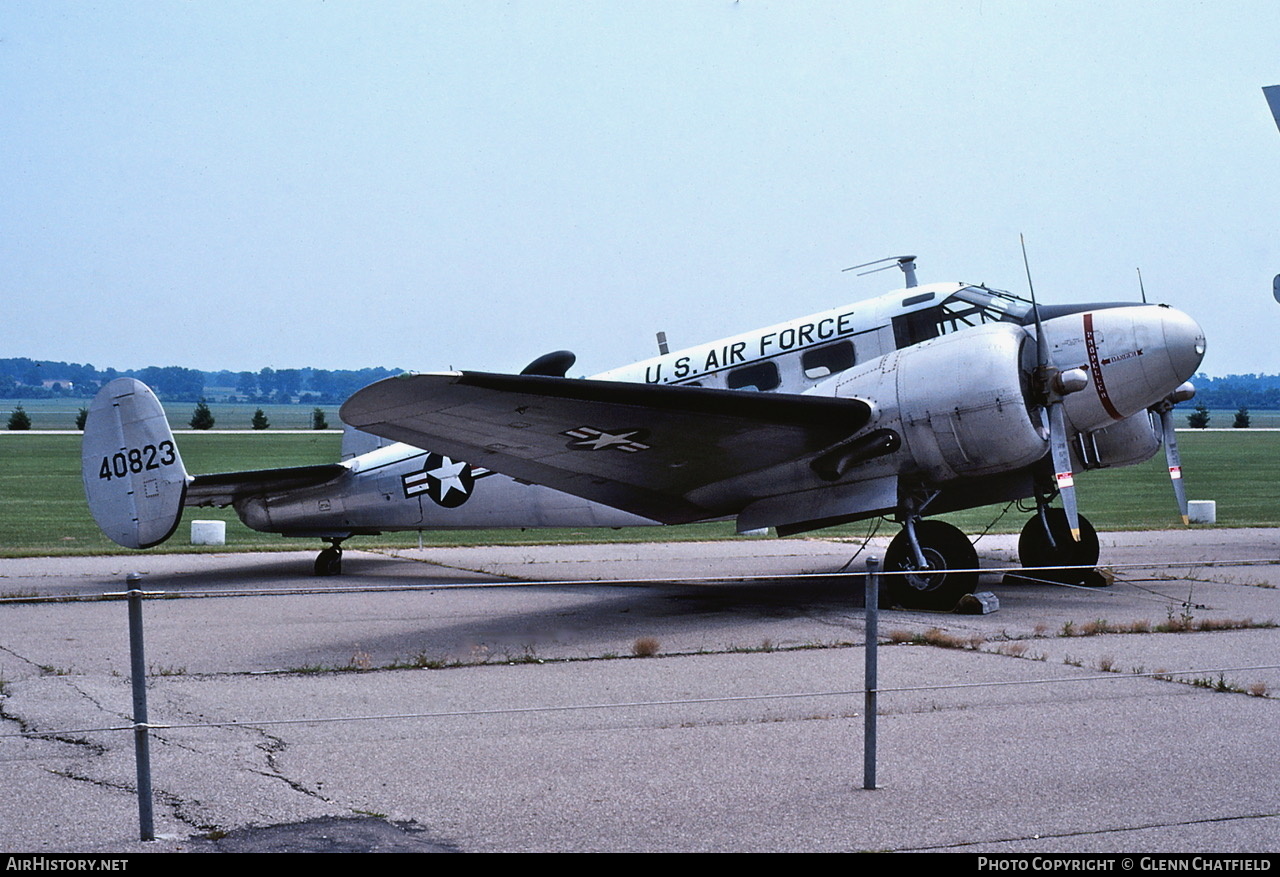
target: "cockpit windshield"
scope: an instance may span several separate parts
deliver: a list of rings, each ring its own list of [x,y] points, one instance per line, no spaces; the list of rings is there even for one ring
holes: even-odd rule
[[[949,325],[941,330],[943,334],[962,328],[993,322],[1010,322],[1024,324],[1032,310],[1032,304],[1009,293],[980,286],[969,286],[961,289],[944,300],[939,307],[942,313],[942,318]]]
[[[896,346],[900,348],[963,329],[995,322],[1027,323],[1033,307],[1031,303],[1006,292],[981,286],[965,286],[935,305],[896,317],[893,322]]]

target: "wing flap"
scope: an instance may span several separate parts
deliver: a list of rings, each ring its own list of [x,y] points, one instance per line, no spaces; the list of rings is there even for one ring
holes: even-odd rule
[[[353,395],[342,407],[341,419],[357,428],[668,523],[684,522],[733,513],[756,496],[748,488],[705,505],[689,499],[691,493],[708,485],[818,453],[862,428],[870,418],[869,406],[858,400],[520,375],[465,372],[400,376],[375,383]]]

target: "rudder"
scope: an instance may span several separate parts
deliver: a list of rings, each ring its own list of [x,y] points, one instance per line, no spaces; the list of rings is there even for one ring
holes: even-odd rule
[[[133,378],[117,378],[101,388],[90,405],[82,442],[82,478],[91,515],[104,533],[116,543],[129,548],[148,548],[167,540],[180,522],[187,486],[187,474],[161,404],[149,387]]]

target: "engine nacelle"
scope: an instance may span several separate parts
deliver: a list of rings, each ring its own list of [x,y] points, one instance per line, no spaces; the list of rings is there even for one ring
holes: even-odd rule
[[[984,475],[1016,469],[1034,462],[1045,455],[1049,446],[1027,403],[1021,350],[1029,338],[1020,327],[992,325],[949,335],[904,351],[898,367],[897,393],[903,438],[917,464],[931,480],[943,481],[958,477]]]
[[[911,461],[894,454],[897,472],[916,475],[935,482],[1006,472],[1029,465],[1047,454],[1048,442],[1035,410],[1028,404],[1024,350],[1030,339],[1024,328],[1008,324],[991,324],[936,338],[892,353],[840,380],[836,394],[877,400],[876,427],[897,431]]]

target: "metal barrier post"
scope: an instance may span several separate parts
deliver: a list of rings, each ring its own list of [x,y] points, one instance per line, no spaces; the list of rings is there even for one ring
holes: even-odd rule
[[[865,580],[865,602],[866,610],[864,655],[865,659],[864,688],[865,692],[864,713],[864,789],[876,790],[876,719],[878,684],[878,605],[880,581],[879,571],[880,559],[874,556],[867,559],[867,574]]]
[[[127,591],[130,643],[132,695],[140,837],[143,842],[155,840],[153,817],[153,801],[149,752],[148,719],[146,692],[146,669],[143,642],[142,601],[143,593],[140,588],[141,576],[137,573],[130,573],[125,577],[130,589]]]

